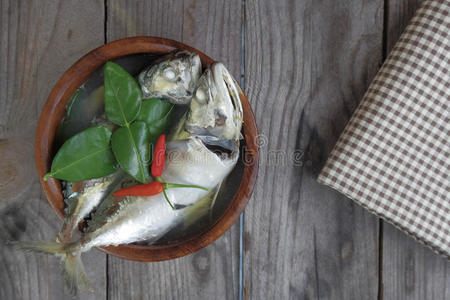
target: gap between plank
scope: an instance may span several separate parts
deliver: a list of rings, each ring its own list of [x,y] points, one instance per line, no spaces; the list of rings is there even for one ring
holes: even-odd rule
[[[104,0],[104,44],[108,43],[107,42],[107,26],[108,16],[107,11],[108,13],[108,7],[107,0]]]
[[[379,245],[378,264],[379,264],[378,269],[379,276],[378,289],[378,300],[383,300],[383,266],[382,268],[383,260],[383,239],[384,227],[383,220],[379,219]]]
[[[106,291],[105,296],[106,294],[106,300],[110,299],[109,298],[109,254],[106,254],[106,269],[105,267],[106,275]]]
[[[239,216],[239,300],[243,300],[243,278],[244,274],[243,267],[243,249],[244,219],[244,215],[245,211]],[[242,89],[245,90],[245,7],[246,3],[245,0],[242,0],[241,11],[241,65],[240,84]]]
[[[389,25],[389,0],[384,0],[383,5],[384,5],[383,16],[383,22],[382,41],[382,62],[384,62],[387,57],[388,53],[388,48],[387,50],[388,43],[388,39],[389,31],[388,33]]]
[[[107,40],[107,32],[108,12],[108,0],[104,0],[104,43],[105,45],[108,41]],[[106,265],[105,269],[106,275],[106,281],[105,285],[106,291],[105,296],[106,294],[106,300],[109,300],[109,254],[106,254]]]
[[[378,300],[383,300],[383,251],[384,229],[384,224],[383,220],[379,217],[379,235],[378,239],[379,244],[378,249],[379,253],[378,254],[378,273],[379,277],[378,286]],[[383,20],[382,43],[382,62],[383,64],[388,54],[388,48],[387,50],[388,42],[389,16],[389,0],[383,0]]]

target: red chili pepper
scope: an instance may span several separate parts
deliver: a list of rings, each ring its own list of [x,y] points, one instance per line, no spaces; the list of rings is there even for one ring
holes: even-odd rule
[[[145,184],[136,185],[131,187],[120,189],[113,193],[114,196],[119,196],[117,197],[126,196],[151,196],[156,195],[164,191],[164,184],[158,181],[154,181],[149,183]]]
[[[165,190],[171,188],[197,188],[202,189],[208,191],[208,189],[204,187],[196,185],[191,185],[171,183],[166,183],[162,182],[161,176],[164,168],[165,156],[165,136],[163,133],[159,138],[156,144],[151,169],[152,176],[155,178],[155,181],[146,184],[138,185],[126,188],[121,189],[113,193],[114,196],[151,196],[156,195],[162,192],[164,193],[164,196],[170,206],[174,209],[174,207],[170,201],[167,194],[166,194]]]
[[[165,136],[163,133],[158,139],[155,148],[153,157],[153,161],[151,167],[151,173],[154,178],[161,176],[164,168],[165,156]]]
[[[165,198],[173,210],[175,208],[170,201],[165,191],[166,189],[173,188],[198,188],[203,190],[208,191],[208,189],[204,187],[196,185],[191,185],[171,183],[164,183],[160,181],[154,181],[146,184],[136,185],[131,187],[120,189],[113,193],[113,195],[118,197],[129,196],[151,196],[156,195],[163,192]]]

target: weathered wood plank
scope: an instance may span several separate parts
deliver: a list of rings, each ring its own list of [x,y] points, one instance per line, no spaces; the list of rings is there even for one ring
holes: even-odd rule
[[[245,299],[373,299],[377,297],[378,283],[378,222],[376,218],[343,196],[319,184],[315,180],[331,149],[376,72],[382,58],[383,0],[365,1],[253,1],[246,1],[245,46],[245,78],[247,94],[252,102],[262,138],[260,172],[255,192],[245,213],[244,278]]]
[[[418,243],[391,225],[384,223],[383,246],[383,262],[382,266],[383,292],[385,299],[450,299],[450,263],[424,246]],[[423,0],[408,0],[410,1],[390,0],[388,3],[387,37],[387,45],[386,49],[390,51],[420,4]]]
[[[386,10],[387,14],[385,14],[386,20],[385,19],[386,31],[386,51],[390,52],[394,46],[396,42],[414,14],[424,0],[388,0],[386,3]]]
[[[241,50],[241,1],[137,1],[108,1],[107,22],[107,33],[108,41],[135,35],[148,35],[169,38],[184,42],[199,49],[217,60],[223,61],[238,79],[240,74]],[[238,241],[239,235],[237,225],[212,245],[190,256],[171,261],[146,264],[126,261],[109,256],[108,296],[112,299],[236,299],[238,292]]]
[[[5,240],[53,240],[61,224],[42,194],[34,163],[34,138],[37,121],[41,109],[53,85],[66,69],[82,55],[94,47],[102,44],[104,39],[103,28],[104,9],[101,2],[87,0],[79,1],[31,1],[1,0],[0,15],[0,131],[0,241],[0,299],[72,299],[64,293],[64,287],[58,258],[20,252],[4,245]],[[97,290],[98,294],[80,294],[79,299],[99,299],[106,298],[106,256],[96,250],[84,256],[88,274]]]
[[[384,299],[450,299],[450,263],[444,258],[433,252],[428,248],[420,244],[389,224],[384,223],[383,256],[383,291]]]

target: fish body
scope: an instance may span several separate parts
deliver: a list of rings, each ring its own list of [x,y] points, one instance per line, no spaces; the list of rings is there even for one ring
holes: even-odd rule
[[[186,104],[190,102],[198,81],[201,75],[202,68],[200,59],[198,55],[192,52],[184,51],[177,51],[164,56],[155,64],[147,68],[139,74],[138,79],[144,98],[151,98],[153,97],[165,99],[174,104]]]
[[[174,210],[168,205],[163,194],[147,197],[128,197],[120,204],[118,209],[113,215],[108,217],[104,225],[96,229],[88,228],[88,233],[84,235],[76,247],[80,247],[82,252],[87,251],[93,247],[125,244],[134,242],[145,241],[149,242],[156,241],[176,225],[183,220],[185,214],[184,207],[188,207],[194,204],[200,199],[204,198],[210,192],[197,188],[172,188],[167,190],[168,197],[175,206],[184,208]],[[238,157],[238,152],[233,153],[225,158],[221,158],[207,148],[199,138],[193,137],[186,140],[167,143],[167,158],[164,172],[161,177],[164,182],[173,182],[194,185],[201,185],[211,190],[219,184],[229,173],[233,169]]]
[[[110,194],[111,190],[114,186],[114,183],[120,175],[120,171],[105,177],[72,184],[70,196],[67,198],[68,207],[62,228],[57,238],[60,241],[70,241],[74,232],[77,228],[78,224],[86,217]]]

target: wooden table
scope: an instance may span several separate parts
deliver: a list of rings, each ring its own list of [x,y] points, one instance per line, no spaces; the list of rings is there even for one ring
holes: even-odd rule
[[[96,250],[84,255],[88,275],[97,292],[81,294],[78,299],[238,299],[241,295],[245,299],[450,299],[450,263],[336,192],[314,181],[338,137],[384,59],[420,2],[416,0],[356,0],[340,1],[200,0],[170,1],[58,0],[0,0],[0,240],[18,239],[51,240],[61,224],[42,194],[34,164],[33,147],[37,119],[51,88],[66,68],[88,51],[107,42],[129,36],[143,35],[160,36],[185,42],[224,62],[242,84],[252,103],[262,137],[260,171],[256,188],[242,221],[213,244],[193,255],[176,260],[157,263],[138,263],[121,260]],[[65,294],[58,260],[52,257],[22,253],[0,244],[0,299],[71,299]]]

